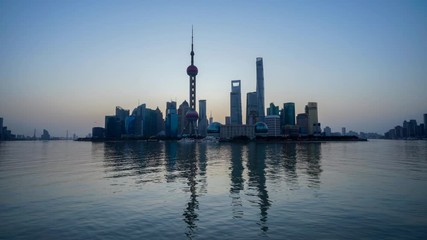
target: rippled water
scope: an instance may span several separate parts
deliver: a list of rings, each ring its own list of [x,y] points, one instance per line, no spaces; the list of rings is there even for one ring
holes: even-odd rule
[[[387,141],[377,140],[366,142],[305,143],[272,144],[260,143],[238,144],[158,142],[134,142],[94,143],[65,141],[35,142],[0,142],[0,239],[241,239],[427,239],[427,141]]]

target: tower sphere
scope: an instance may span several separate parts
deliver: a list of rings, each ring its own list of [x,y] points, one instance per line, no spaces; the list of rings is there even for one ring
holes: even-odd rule
[[[198,113],[195,111],[191,109],[189,110],[188,110],[185,116],[187,120],[192,121],[196,121],[198,118]]]
[[[198,73],[198,68],[194,65],[190,65],[187,69],[187,74],[190,76],[195,77]]]

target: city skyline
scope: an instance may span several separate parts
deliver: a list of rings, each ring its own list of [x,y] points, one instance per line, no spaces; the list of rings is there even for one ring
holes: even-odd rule
[[[272,102],[279,106],[289,102],[295,102],[295,114],[303,113],[306,102],[317,102],[319,106],[319,120],[323,127],[330,126],[335,132],[344,127],[350,130],[383,133],[403,119],[415,119],[420,122],[423,113],[427,112],[427,96],[424,92],[427,87],[427,3],[420,1],[397,1],[323,2],[305,1],[301,3],[273,1],[268,4],[253,1],[205,3],[186,2],[164,6],[160,3],[118,2],[23,2],[1,1],[0,6],[1,23],[0,28],[0,114],[5,123],[14,133],[32,136],[34,129],[48,129],[52,136],[65,136],[66,131],[83,136],[90,132],[92,127],[104,125],[104,116],[113,114],[116,105],[130,110],[142,103],[153,109],[159,107],[165,116],[165,102],[174,101],[178,104],[188,99],[188,77],[184,71],[188,65],[189,40],[188,33],[193,23],[197,42],[197,65],[200,70],[197,81],[197,101],[207,99],[208,105],[206,111],[212,113],[215,121],[224,123],[224,117],[229,115],[229,85],[231,79],[241,79],[242,102],[246,104],[246,94],[256,89],[256,58],[263,57],[265,107]],[[246,117],[246,106],[242,106],[242,114]],[[187,11],[195,12],[193,16],[186,16]]]

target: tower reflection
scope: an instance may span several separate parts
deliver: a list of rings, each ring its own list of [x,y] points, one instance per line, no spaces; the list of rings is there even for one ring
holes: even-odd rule
[[[260,209],[260,222],[261,230],[264,232],[268,231],[267,218],[268,214],[268,210],[271,205],[266,185],[265,168],[266,149],[266,145],[261,143],[251,143],[249,146],[247,165],[248,169],[248,182],[249,190],[256,190],[256,195],[259,199],[257,203]]]
[[[179,145],[179,149],[177,163],[177,169],[180,173],[180,178],[186,179],[187,187],[183,190],[191,195],[184,209],[183,220],[187,225],[186,236],[190,239],[194,237],[197,229],[197,223],[199,220],[199,215],[197,211],[199,210],[199,203],[198,198],[201,194],[206,192],[206,145],[197,143],[193,144],[183,144]],[[200,183],[199,192],[196,186]]]
[[[233,144],[228,146],[231,148],[231,170],[230,177],[231,181],[230,192],[230,196],[232,200],[232,204],[233,218],[242,218],[243,216],[242,201],[240,195],[240,191],[244,191],[244,182],[243,173],[244,169],[243,164],[243,155],[244,151],[243,150],[247,151],[245,146],[238,144]]]

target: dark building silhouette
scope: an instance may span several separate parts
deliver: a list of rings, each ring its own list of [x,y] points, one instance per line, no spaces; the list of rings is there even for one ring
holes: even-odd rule
[[[166,107],[165,127],[165,134],[167,137],[176,138],[178,135],[178,117],[177,106],[175,101],[170,101],[172,102],[167,102]]]
[[[43,134],[41,135],[41,139],[44,140],[50,140],[50,136],[49,132],[45,129],[43,129]]]
[[[263,62],[263,58],[259,57],[257,58],[256,59],[256,80],[257,78],[256,87],[257,99],[258,117],[258,121],[264,121],[265,113],[265,109],[264,90],[264,79]]]
[[[105,138],[105,129],[101,127],[93,127],[92,130],[92,138],[95,139],[101,139]]]
[[[241,81],[239,80],[232,80],[231,82],[230,103],[230,112],[231,124],[238,125],[242,125],[242,116],[241,95]]]
[[[247,92],[246,105],[246,124],[249,125],[254,125],[257,121],[258,116],[257,97],[257,93],[255,92],[249,92],[248,94]]]

